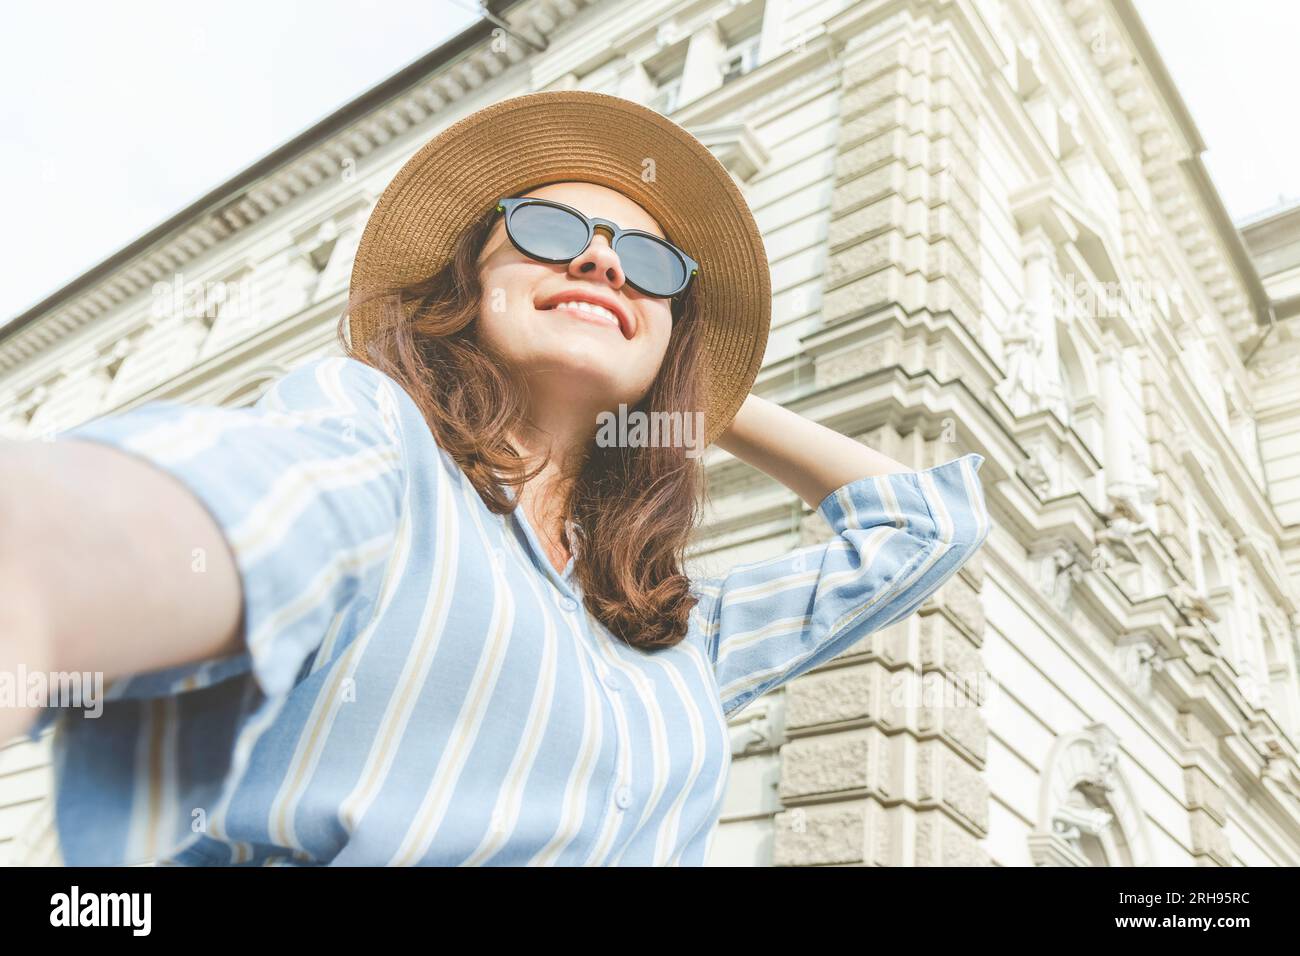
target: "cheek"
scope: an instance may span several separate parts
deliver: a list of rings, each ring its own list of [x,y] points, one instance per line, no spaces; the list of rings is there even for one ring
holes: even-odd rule
[[[655,342],[661,351],[666,350],[672,332],[673,320],[670,306],[662,303],[657,303],[643,310],[642,317],[654,331]]]
[[[532,309],[532,290],[535,279],[530,273],[529,265],[520,263],[506,263],[494,264],[489,262],[480,274],[481,293],[480,314],[483,322],[488,325],[501,324]]]

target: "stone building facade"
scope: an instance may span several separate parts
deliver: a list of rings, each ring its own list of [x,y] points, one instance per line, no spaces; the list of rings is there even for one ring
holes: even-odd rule
[[[490,18],[338,112],[0,330],[0,435],[30,439],[155,398],[244,405],[296,363],[331,350],[358,236],[379,193],[407,157],[440,128],[487,103],[531,90],[576,87],[616,93],[659,108],[697,134],[733,172],[760,222],[771,263],[775,318],[756,392],[921,468],[976,450],[995,529],[981,552],[917,613],[744,709],[732,719],[733,768],[710,862],[743,865],[1288,865],[1300,864],[1300,652],[1300,318],[1300,215],[1279,215],[1237,231],[1198,159],[1205,147],[1129,0],[525,0],[490,4]],[[691,561],[708,574],[827,537],[830,529],[790,491],[714,448],[706,457],[711,501]],[[0,755],[0,858],[50,859],[47,744],[11,743]]]

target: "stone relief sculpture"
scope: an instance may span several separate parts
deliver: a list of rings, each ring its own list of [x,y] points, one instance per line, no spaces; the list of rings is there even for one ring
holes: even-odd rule
[[[1044,340],[1032,309],[1023,305],[1012,312],[1002,334],[1006,359],[1007,376],[996,388],[1016,416],[1023,416],[1044,407],[1050,388],[1043,364]]]
[[[1042,590],[1059,611],[1066,612],[1070,609],[1073,589],[1090,567],[1088,557],[1074,545],[1067,543],[1061,543],[1044,558],[1045,575]]]
[[[1170,591],[1170,596],[1181,613],[1194,624],[1200,622],[1210,622],[1217,623],[1220,619],[1218,613],[1190,583],[1185,581],[1180,581],[1173,586]]]
[[[1047,450],[1041,445],[1037,445],[1030,449],[1028,457],[1017,467],[1017,473],[1041,499],[1049,499],[1053,494],[1052,462]]]
[[[1151,691],[1153,675],[1164,668],[1164,663],[1154,642],[1143,636],[1119,648],[1120,671],[1127,685],[1140,695],[1146,695]]]
[[[1103,809],[1080,806],[1076,801],[1060,806],[1052,817],[1052,826],[1054,835],[1075,846],[1077,853],[1077,845],[1084,835],[1097,836],[1104,832],[1113,822],[1113,815]]]
[[[1097,532],[1096,537],[1100,554],[1104,556],[1107,566],[1113,565],[1115,559],[1129,563],[1141,563],[1136,551],[1136,535],[1142,531],[1148,530],[1147,524],[1131,501],[1122,497],[1111,497],[1111,508],[1104,516],[1108,522],[1106,526]]]

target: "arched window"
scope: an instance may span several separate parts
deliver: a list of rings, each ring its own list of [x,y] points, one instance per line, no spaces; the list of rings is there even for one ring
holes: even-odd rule
[[[1129,867],[1134,865],[1126,837],[1117,824],[1114,810],[1102,792],[1094,787],[1079,786],[1074,789],[1055,817],[1056,825],[1063,830],[1089,865],[1100,867],[1110,866]]]
[[[1121,755],[1117,737],[1104,724],[1096,723],[1077,733],[1065,735],[1056,740],[1041,773],[1038,825],[1029,838],[1031,856],[1036,866],[1144,866],[1153,861],[1143,814],[1119,765]]]

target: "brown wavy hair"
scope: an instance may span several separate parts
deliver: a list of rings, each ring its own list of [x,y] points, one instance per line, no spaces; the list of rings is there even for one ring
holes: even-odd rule
[[[508,439],[507,430],[526,413],[526,399],[509,377],[504,359],[477,335],[482,286],[477,260],[495,221],[491,212],[463,233],[448,264],[429,278],[406,286],[383,289],[349,299],[349,310],[374,299],[382,300],[379,327],[361,351],[353,348],[345,331],[346,313],[337,330],[346,354],[385,373],[404,387],[422,413],[438,445],[453,457],[491,512],[508,515],[517,505],[505,492],[506,486],[518,490],[546,466],[544,460],[531,469]],[[696,602],[682,568],[686,547],[698,522],[705,489],[702,457],[689,458],[679,447],[599,447],[594,421],[591,440],[584,454],[563,472],[570,490],[561,514],[579,525],[573,531],[574,569],[587,609],[616,636],[631,646],[646,649],[676,645],[686,636],[689,613]],[[659,372],[637,410],[690,414],[703,407],[702,334],[695,297],[689,292],[674,302],[671,337]]]

